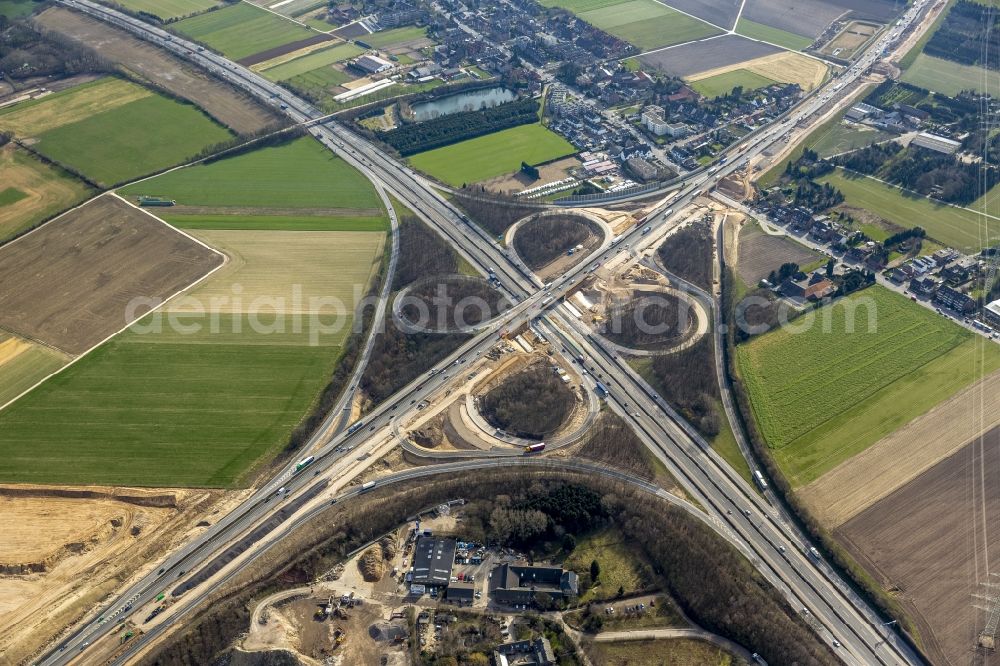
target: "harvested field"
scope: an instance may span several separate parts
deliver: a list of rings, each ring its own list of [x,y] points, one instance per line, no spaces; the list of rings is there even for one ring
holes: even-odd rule
[[[175,199],[179,205],[217,208],[224,207],[258,208],[262,214],[268,209],[351,209],[339,214],[370,216],[381,214],[380,201],[370,182],[361,174],[310,137],[303,137],[278,146],[263,148],[210,163],[173,171],[151,180],[122,188],[122,196],[155,195]]]
[[[770,55],[702,72],[686,77],[689,81],[695,82],[708,78],[714,78],[733,71],[746,71],[751,74],[778,82],[797,83],[804,91],[809,91],[821,85],[828,71],[828,66],[821,62],[800,54],[784,51]]]
[[[983,432],[1000,425],[1000,373],[995,373],[961,391],[910,422],[865,451],[840,465],[800,490],[800,495],[826,527],[832,529],[841,525],[957,451]]]
[[[697,17],[707,22],[727,30],[731,28],[735,22],[741,4],[740,0],[666,0],[666,4],[673,8]]]
[[[381,260],[385,234],[368,232],[300,231],[228,231],[200,230],[191,234],[228,255],[231,260],[209,280],[186,293],[185,297],[167,305],[168,310],[180,312],[205,311],[245,312],[297,314],[320,312],[350,315],[360,296],[366,293]],[[215,300],[222,308],[208,307]],[[238,307],[233,303],[236,297],[242,302]]]
[[[751,21],[795,34],[815,39],[834,21],[853,10],[858,18],[865,18],[883,21],[887,21],[898,12],[897,4],[888,0],[747,0],[742,16]]]
[[[118,0],[121,5],[135,12],[141,12],[153,15],[165,20],[177,19],[206,11],[221,4],[218,0]]]
[[[61,367],[69,361],[69,357],[53,349],[0,331],[0,407],[33,385]]]
[[[4,186],[20,193],[15,200],[0,203],[0,243],[41,221],[84,200],[93,191],[81,181],[63,170],[47,165],[28,152],[11,143],[0,149],[0,170],[3,174]]]
[[[985,626],[987,613],[977,609],[976,594],[990,594],[982,584],[987,582],[988,572],[995,571],[996,554],[1000,549],[1000,533],[992,527],[1000,509],[1000,429],[996,427],[982,438],[973,441],[843,525],[835,532],[866,567],[887,587],[899,590],[899,597],[916,623],[923,647],[935,663],[954,665],[974,663],[972,653],[978,634]]]
[[[783,235],[773,236],[766,233],[756,224],[747,224],[740,230],[738,259],[736,271],[742,281],[751,288],[768,276],[771,271],[777,271],[783,263],[792,262],[804,266],[823,258],[819,254]]]
[[[426,27],[408,26],[389,30],[385,30],[370,34],[366,36],[360,35],[362,41],[376,48],[385,48],[403,43],[409,42],[426,38],[427,32]]]
[[[242,65],[250,66],[278,58],[286,54],[296,52],[316,45],[330,43],[334,41],[333,37],[325,33],[314,34],[307,38],[277,46],[241,59],[237,61]]]
[[[316,37],[330,39],[325,35],[320,35],[302,26],[248,3],[240,2],[215,11],[193,17],[171,24],[171,29],[192,39],[202,42],[232,59],[241,60],[256,54],[269,54],[263,60],[280,55],[275,50],[292,43],[299,44],[296,48],[304,46],[301,42]]]
[[[198,279],[223,262],[221,256],[110,195],[106,195],[55,220],[0,249],[0,326],[21,336],[42,341],[69,354],[79,354],[126,325],[126,305],[135,297],[155,298],[168,296]]]
[[[218,121],[241,135],[253,134],[283,121],[251,98],[226,85],[197,68],[191,67],[159,48],[98,20],[58,7],[51,7],[34,18],[42,26],[85,44],[103,57],[197,105]]]
[[[364,42],[371,33],[359,22],[354,22],[333,31],[332,34],[333,34],[346,40],[361,38]]]
[[[677,76],[687,77],[700,74],[704,78],[731,69],[746,68],[746,62],[760,57],[781,53],[781,49],[735,35],[726,35],[706,41],[683,45],[661,51],[640,56],[639,59],[644,66],[655,68]]]

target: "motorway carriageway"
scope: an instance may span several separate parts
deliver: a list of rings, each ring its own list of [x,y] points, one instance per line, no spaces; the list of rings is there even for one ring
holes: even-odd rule
[[[504,285],[517,302],[512,285],[523,293],[528,293],[540,282],[509,257],[499,252],[492,240],[474,225],[470,224],[435,193],[428,192],[407,168],[400,166],[357,137],[338,127],[318,126],[311,128],[329,146],[339,149],[341,156],[357,166],[371,178],[385,185],[419,214],[423,214],[446,237],[459,244],[458,250],[480,268],[491,269],[504,276]],[[279,99],[294,120],[307,124],[317,116],[315,109],[278,87],[210,52],[201,50],[162,31],[114,11],[85,0],[62,0],[64,4],[81,10],[117,24],[203,65],[259,96]],[[674,203],[681,208],[699,193],[695,188],[709,181],[715,181],[741,166],[734,163],[711,178],[703,173],[684,189],[684,194]],[[781,130],[771,130],[761,136],[754,148],[758,151],[774,141]],[[179,553],[180,558],[197,551],[207,545],[206,541],[191,545]],[[234,522],[242,510],[238,510],[216,525],[222,529]],[[829,98],[831,93],[823,97],[813,97],[811,109],[815,110]],[[856,77],[862,70],[861,64],[849,71]],[[579,274],[587,267],[584,262],[572,274]],[[261,490],[250,501],[260,501],[260,495],[269,491]],[[563,277],[564,292],[570,286],[568,277]],[[122,597],[128,606],[132,603],[127,593]],[[658,219],[645,221],[663,222],[665,216],[660,213]],[[426,204],[433,212],[429,213],[420,204]],[[325,448],[327,455],[332,447],[332,443]],[[360,155],[354,148],[361,144]],[[382,177],[375,175],[372,170],[380,172]],[[462,228],[459,233],[454,232],[455,227]]]

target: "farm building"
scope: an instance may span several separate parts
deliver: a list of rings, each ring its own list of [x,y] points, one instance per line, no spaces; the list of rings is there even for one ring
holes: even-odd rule
[[[879,117],[884,114],[881,109],[864,103],[859,103],[848,110],[845,114],[845,118],[852,121],[858,122],[870,117]]]
[[[960,142],[937,135],[932,134],[925,132],[921,132],[912,140],[911,145],[946,154],[951,154],[957,151],[961,144]]]
[[[993,327],[1000,328],[1000,298],[985,305],[983,311],[983,316],[986,322],[993,326]]]
[[[496,647],[493,656],[493,663],[497,666],[510,666],[514,664],[521,666],[548,666],[557,663],[555,655],[547,638],[542,637],[532,641],[526,640],[502,644]]]
[[[800,298],[810,300],[817,300],[829,295],[836,291],[836,287],[833,282],[817,271],[809,275],[799,273],[787,279],[781,284],[780,289],[782,294],[791,298]]]
[[[387,71],[393,68],[393,64],[390,62],[376,56],[368,55],[363,55],[354,61],[355,66],[369,74],[375,74]]]
[[[506,604],[534,604],[537,594],[547,594],[555,600],[576,596],[578,592],[578,578],[575,572],[564,570],[560,567],[546,566],[531,566],[504,563],[496,567],[491,574],[490,591],[495,602]]]
[[[412,583],[436,586],[446,586],[449,582],[456,551],[456,541],[452,539],[421,536],[417,541],[415,548],[413,562],[413,574]]]

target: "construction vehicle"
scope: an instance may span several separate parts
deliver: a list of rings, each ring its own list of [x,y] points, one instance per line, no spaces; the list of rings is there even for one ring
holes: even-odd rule
[[[344,641],[346,637],[346,632],[339,627],[335,629],[334,636],[334,648],[339,647]]]

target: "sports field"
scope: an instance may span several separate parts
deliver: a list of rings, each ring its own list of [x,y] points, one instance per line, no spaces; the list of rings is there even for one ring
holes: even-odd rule
[[[170,26],[178,32],[195,40],[202,42],[232,59],[236,60],[293,42],[310,38],[317,34],[309,29],[246,2],[240,2],[224,8],[182,20]]]
[[[971,355],[978,343],[974,334],[902,296],[881,287],[872,287],[806,315],[784,328],[762,335],[737,348],[737,361],[761,431],[793,486],[808,483],[977,379],[985,366],[987,372],[1000,366],[1000,353],[990,344],[983,367]]]
[[[174,19],[203,12],[221,3],[217,0],[118,0],[121,5],[133,11],[151,14],[165,20]]]
[[[728,72],[700,79],[691,83],[692,88],[704,96],[713,98],[729,94],[735,87],[740,86],[745,91],[753,90],[774,84],[776,81],[746,69],[736,69]]]
[[[984,68],[966,65],[920,53],[910,67],[905,70],[901,80],[925,89],[955,97],[960,91],[969,89],[995,94],[1000,88],[1000,72],[988,70]]]
[[[68,362],[69,357],[49,348],[6,333],[0,329],[0,406],[5,404],[30,387]]]
[[[220,487],[235,486],[260,457],[278,452],[329,378],[338,359],[340,338],[322,336],[319,344],[311,345],[308,331],[293,334],[291,321],[285,324],[286,333],[254,333],[248,316],[220,317],[220,336],[207,331],[185,335],[166,327],[162,333],[124,333],[0,412],[0,444],[6,454],[0,460],[0,481],[21,483]]]
[[[444,182],[454,186],[482,181],[497,176],[518,171],[523,160],[529,164],[537,164],[575,153],[576,149],[563,138],[539,124],[527,124],[410,156],[409,162],[416,168]]]
[[[843,192],[847,204],[863,208],[905,228],[920,226],[924,228],[930,237],[944,244],[966,252],[975,252],[1000,240],[1000,223],[995,220],[981,219],[978,213],[969,210],[937,203],[923,196],[908,194],[896,187],[865,177],[849,177],[839,169],[817,180],[818,182],[831,184]]]
[[[262,70],[263,75],[274,81],[282,81],[311,71],[319,68],[343,61],[363,53],[363,49],[353,44],[339,44],[332,47],[314,51],[308,54]]]
[[[654,0],[628,0],[621,2],[607,2],[603,0],[556,0],[542,4],[568,9],[589,23],[634,45],[644,51],[686,42],[718,34],[720,30],[705,22],[677,11]]]
[[[813,39],[790,32],[771,26],[755,22],[741,17],[736,28],[737,33],[751,38],[764,41],[796,51],[808,48],[812,44]]]
[[[0,242],[65,209],[84,200],[92,192],[83,182],[64,171],[48,165],[13,143],[0,148],[0,173],[4,174],[0,194]]]
[[[380,209],[380,202],[371,184],[364,176],[334,155],[311,137],[302,137],[279,146],[268,147],[210,163],[170,172],[154,179],[123,188],[120,193],[124,196],[156,195],[176,200],[179,206],[206,207],[238,207],[247,215],[255,215],[255,209]],[[191,214],[212,213],[198,209]],[[173,214],[175,210],[165,210],[166,214]]]

